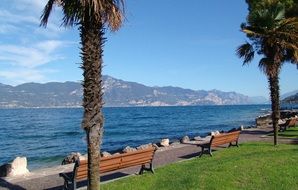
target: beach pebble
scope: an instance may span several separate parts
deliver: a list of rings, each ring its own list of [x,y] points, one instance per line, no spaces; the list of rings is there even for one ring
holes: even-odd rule
[[[11,166],[12,168],[11,164],[7,164],[9,163],[5,164],[4,164],[0,166],[0,177],[7,177],[10,172],[11,172],[12,169]]]
[[[105,151],[101,153],[101,157],[108,157],[112,155],[109,153],[109,152]]]
[[[62,165],[74,163],[78,160],[79,160],[82,155],[78,152],[72,152],[72,153],[63,159],[62,164]]]
[[[133,152],[137,150],[136,148],[133,148],[129,146],[128,146],[124,148],[122,152],[126,153],[131,152]]]
[[[7,175],[9,176],[13,176],[24,175],[29,173],[29,170],[27,168],[27,158],[25,157],[16,157],[11,164],[11,172]]]
[[[181,143],[188,143],[190,140],[191,139],[187,136],[185,136],[181,139]]]
[[[160,145],[164,147],[168,147],[169,145],[169,139],[162,139],[160,143]]]

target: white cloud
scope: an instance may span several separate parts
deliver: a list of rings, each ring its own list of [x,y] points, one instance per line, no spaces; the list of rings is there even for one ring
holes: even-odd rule
[[[1,0],[7,3],[13,4],[13,7],[18,10],[30,10],[34,12],[38,12],[39,11],[45,6],[48,1],[49,0]]]
[[[0,25],[0,34],[6,34],[14,32],[16,32],[20,29],[19,28],[13,25],[9,24],[4,24],[4,23]]]
[[[0,21],[3,22],[18,24],[19,23],[24,23],[39,24],[39,19],[33,16],[23,15],[14,14],[6,10],[0,10]]]
[[[47,76],[54,72],[58,72],[49,69],[56,67],[56,62],[61,61],[65,58],[65,53],[68,53],[62,48],[74,44],[74,42],[66,41],[67,37],[62,33],[67,30],[63,27],[60,27],[61,11],[56,8],[51,15],[48,23],[47,28],[40,27],[40,17],[45,6],[48,0],[0,0],[0,33],[1,37],[0,42],[0,76],[1,82],[7,81],[10,84],[17,84],[25,82],[47,82]]]
[[[58,15],[56,14],[52,14],[46,29],[40,27],[40,16],[42,11],[41,10],[37,13],[33,11],[23,11],[19,12],[15,10],[4,10],[0,8],[0,33],[5,34],[10,34],[11,32],[18,33],[22,31],[31,30],[31,34],[33,32],[39,35],[50,37],[56,36],[62,32],[65,31],[65,28],[60,26],[60,19],[58,19]],[[33,8],[31,6],[29,10]],[[9,31],[8,29],[8,25],[10,29]]]
[[[39,66],[43,65],[56,60],[62,59],[63,57],[55,52],[60,47],[64,46],[64,42],[66,44],[70,42],[67,42],[50,40],[48,41],[44,41],[39,43],[35,45],[22,46],[18,45],[0,45],[0,62],[4,62],[9,63],[15,66],[19,66],[27,68],[35,68]]]
[[[16,69],[7,71],[0,71],[0,77],[4,78],[5,83],[12,85],[17,85],[22,83],[31,82],[40,82],[38,83],[50,82],[50,80],[46,77],[50,74],[58,72],[58,71],[50,69],[44,69],[40,70],[36,69],[20,68]]]

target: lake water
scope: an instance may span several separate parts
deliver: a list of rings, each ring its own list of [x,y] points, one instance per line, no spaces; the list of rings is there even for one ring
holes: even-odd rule
[[[103,150],[111,151],[124,148],[126,146],[136,146],[147,143],[158,142],[163,138],[168,138],[172,141],[187,135],[191,137],[207,135],[210,131],[219,130],[228,130],[242,125],[247,126],[254,125],[256,116],[267,113],[269,109],[269,105],[238,105],[236,106],[198,106],[176,107],[139,107],[117,108],[105,108],[104,113],[105,117],[104,136],[102,147]],[[17,156],[26,156],[28,160],[28,165],[29,169],[33,169],[59,165],[65,156],[72,152],[77,152],[86,153],[85,132],[80,128],[83,111],[81,108],[41,108],[39,109],[0,109],[0,132],[1,136],[0,145],[0,165],[11,161]]]

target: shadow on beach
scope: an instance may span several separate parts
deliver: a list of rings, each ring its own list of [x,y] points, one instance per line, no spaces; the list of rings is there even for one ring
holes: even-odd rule
[[[273,130],[266,130],[258,129],[260,130],[257,129],[255,130],[245,130],[241,131],[241,134],[257,135],[266,135],[272,133]]]
[[[115,172],[117,173],[114,173],[106,175],[100,177],[100,181],[101,183],[105,183],[105,182],[113,180],[122,178],[123,177],[129,176],[129,174],[120,172]],[[87,187],[87,180],[82,180],[84,181],[77,182],[77,188],[86,187]],[[59,190],[63,189],[63,186],[57,186],[55,187],[43,189],[46,190]]]
[[[4,188],[10,190],[25,190],[27,189],[18,185],[12,184],[5,180],[1,178],[0,179],[0,189]]]

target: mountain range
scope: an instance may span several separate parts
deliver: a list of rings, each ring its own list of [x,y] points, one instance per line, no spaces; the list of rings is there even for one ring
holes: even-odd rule
[[[293,104],[298,104],[298,91],[297,93],[289,96],[283,99],[282,103]]]
[[[268,102],[265,97],[249,97],[245,95],[234,92],[225,92],[218,90],[212,90],[208,91],[204,90],[194,90],[177,87],[168,86],[164,87],[150,87],[138,83],[125,81],[108,76],[104,76],[104,99],[106,107],[144,106],[175,106],[198,105],[225,105],[248,104],[255,104]],[[82,99],[82,87],[80,83],[76,82],[65,82],[63,83],[57,82],[44,83],[46,84],[34,83],[26,83],[16,86],[0,84],[0,106],[1,108],[54,107],[80,107]]]

